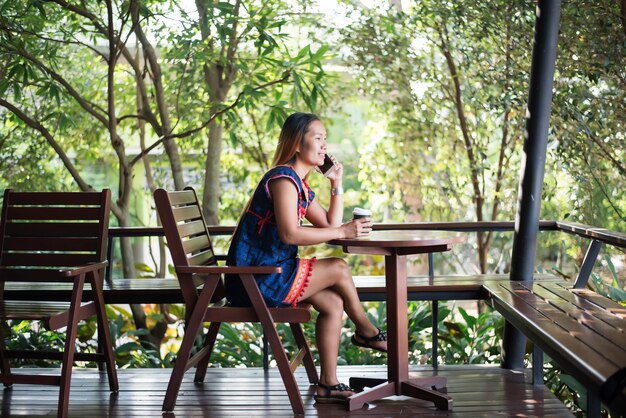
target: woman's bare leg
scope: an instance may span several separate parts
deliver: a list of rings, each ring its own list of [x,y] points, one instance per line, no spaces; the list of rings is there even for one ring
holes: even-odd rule
[[[312,297],[326,289],[331,289],[339,295],[343,302],[343,308],[348,316],[354,323],[358,334],[368,338],[375,336],[378,332],[377,328],[367,319],[358,295],[352,276],[350,269],[346,262],[339,258],[328,258],[326,259],[320,259],[315,262],[309,284],[305,289],[301,300],[307,300],[312,301]],[[386,350],[387,346],[387,341],[374,341],[369,344],[380,349]]]
[[[320,383],[329,386],[333,386],[339,383],[336,375],[337,367],[337,355],[339,347],[343,316],[343,302],[341,296],[335,292],[329,289],[324,289],[307,299],[319,313],[316,323],[316,343],[320,359]]]

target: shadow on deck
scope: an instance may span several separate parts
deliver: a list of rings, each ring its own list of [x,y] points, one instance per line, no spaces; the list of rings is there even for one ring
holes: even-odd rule
[[[69,412],[70,417],[240,417],[281,417],[294,416],[277,369],[272,369],[266,373],[260,368],[230,368],[226,369],[209,369],[204,385],[193,384],[193,369],[188,372],[183,383],[174,413],[162,414],[161,408],[171,369],[133,369],[119,370],[120,392],[114,395],[109,392],[105,374],[100,374],[94,370],[74,369]],[[309,385],[304,370],[300,367],[297,376],[305,405],[307,417],[366,417],[424,416],[475,417],[510,416],[525,417],[572,417],[569,411],[545,386],[533,386],[528,372],[505,370],[492,366],[471,365],[467,366],[442,366],[437,374],[448,377],[448,393],[454,398],[454,409],[450,411],[438,411],[428,402],[402,397],[385,398],[359,410],[347,413],[341,405],[316,405],[313,399],[314,387]],[[50,386],[17,385],[0,393],[1,416],[56,416],[58,389]],[[386,366],[344,366],[339,368],[340,380],[347,383],[350,376],[385,377]],[[434,374],[431,368],[425,367],[411,369],[416,376],[428,376]]]

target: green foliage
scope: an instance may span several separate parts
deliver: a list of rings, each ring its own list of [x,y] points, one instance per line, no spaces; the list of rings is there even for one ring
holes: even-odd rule
[[[4,321],[0,324],[5,340],[5,346],[7,350],[18,350],[62,352],[65,345],[65,332],[49,331],[44,328],[43,324],[37,321],[27,321]],[[94,320],[86,321],[80,323],[77,329],[77,341],[76,348],[81,352],[86,352],[91,353],[95,352],[97,346],[97,342],[94,338],[96,328],[95,317]],[[60,365],[60,361],[55,360],[35,359],[11,359],[11,367],[55,367]],[[94,364],[88,363],[81,363],[80,365],[93,368]]]
[[[601,295],[613,300],[626,306],[626,291],[624,287],[623,282],[619,277],[610,256],[605,254],[602,258],[608,268],[610,275],[610,279],[606,280],[599,274],[592,272],[590,277],[591,281],[591,286],[593,290]]]
[[[500,356],[500,343],[504,322],[503,318],[491,309],[475,316],[471,315],[462,307],[458,307],[458,312],[463,319],[457,322],[445,321],[444,325],[446,330],[441,333],[440,338],[444,344],[443,348],[445,363],[453,359],[452,363],[469,364],[491,364],[499,362]]]

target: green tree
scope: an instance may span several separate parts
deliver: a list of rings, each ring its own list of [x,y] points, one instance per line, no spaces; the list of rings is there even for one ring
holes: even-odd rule
[[[568,215],[576,221],[618,230],[626,230],[626,121],[626,2],[601,0],[580,2],[563,8],[555,88],[552,135],[555,140],[555,154],[565,170],[571,173],[576,180],[572,192],[575,197]]]
[[[284,37],[280,30],[283,24],[271,10],[280,3],[267,4],[254,13],[251,6],[245,4],[246,15],[238,14],[224,2],[215,5],[198,2],[217,19],[215,29],[223,39],[230,39],[232,20],[242,19],[245,32],[237,35],[237,43],[256,46],[240,56],[233,71],[250,75],[239,86],[239,92],[215,104],[207,88],[201,88],[207,63],[213,63],[218,72],[223,70],[221,61],[208,52],[207,45],[214,38],[197,39],[199,20],[188,15],[182,7],[183,2],[96,0],[76,3],[63,0],[39,1],[15,1],[1,0],[0,5],[0,109],[4,118],[0,133],[3,143],[3,155],[14,155],[4,150],[19,149],[22,160],[45,154],[46,162],[52,155],[44,149],[52,150],[75,184],[78,189],[83,190],[112,185],[117,196],[111,207],[119,226],[131,226],[133,214],[133,177],[138,163],[142,164],[151,188],[155,187],[151,166],[146,156],[162,144],[170,170],[168,174],[175,188],[182,188],[185,182],[180,150],[195,146],[205,129],[216,119],[236,109],[245,109],[263,101],[273,104],[277,85],[288,82],[294,85],[312,107],[323,92],[317,86],[323,76],[321,64],[326,48],[314,52],[308,47],[292,55],[286,44],[280,44],[271,36]],[[124,277],[135,277],[135,266],[130,240],[123,239],[122,250]],[[116,174],[112,178],[96,179],[91,174],[94,161],[114,166]],[[162,319],[153,327],[147,339],[158,346],[167,328]],[[137,328],[148,328],[147,316],[140,305],[132,305],[132,311]],[[22,175],[36,177],[59,172],[58,168],[38,170],[34,160],[24,168],[33,171]],[[3,160],[2,166],[8,171],[15,170],[10,160]],[[21,182],[25,187],[36,186],[36,181]],[[48,178],[48,188],[54,188],[58,183]],[[274,105],[280,109],[285,103],[281,100]],[[12,184],[19,184],[14,174]],[[139,145],[141,152],[131,151]]]
[[[429,220],[470,219],[478,221],[509,219],[514,211],[514,191],[518,172],[509,168],[517,166],[523,131],[524,113],[534,20],[533,10],[523,1],[486,2],[462,1],[453,4],[432,2],[413,2],[403,10],[396,2],[370,9],[354,5],[358,19],[342,31],[342,39],[350,48],[348,61],[355,69],[361,91],[374,99],[384,117],[382,132],[367,148],[362,160],[361,178],[369,191],[387,198],[392,216],[402,218],[402,213],[413,212]],[[478,269],[483,273],[488,271],[488,255],[495,236],[491,233],[477,233]],[[402,206],[393,202],[410,202]]]

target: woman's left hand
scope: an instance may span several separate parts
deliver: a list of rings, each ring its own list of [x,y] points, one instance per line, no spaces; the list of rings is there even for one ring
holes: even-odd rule
[[[343,175],[343,164],[339,163],[335,156],[329,155],[330,158],[334,164],[334,166],[326,177],[331,181],[336,181],[341,179]]]

